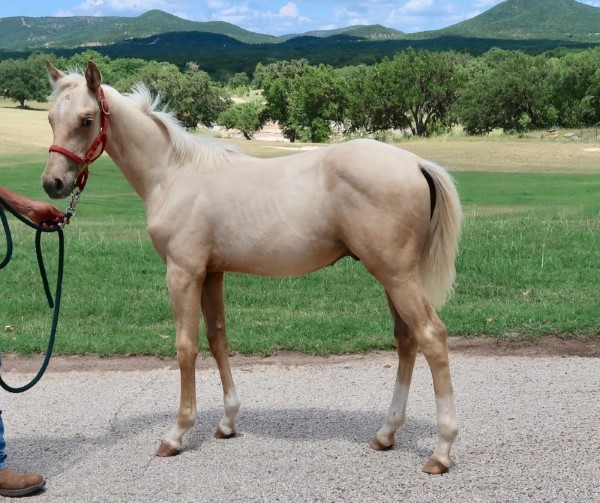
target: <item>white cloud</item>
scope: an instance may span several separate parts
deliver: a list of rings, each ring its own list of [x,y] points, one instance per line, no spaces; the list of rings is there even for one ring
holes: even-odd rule
[[[404,4],[401,8],[402,11],[409,12],[421,12],[425,11],[429,9],[433,6],[433,0],[411,0]]]
[[[299,17],[299,13],[297,5],[294,3],[290,2],[284,6],[279,10],[279,16],[282,17],[286,17],[297,18]]]

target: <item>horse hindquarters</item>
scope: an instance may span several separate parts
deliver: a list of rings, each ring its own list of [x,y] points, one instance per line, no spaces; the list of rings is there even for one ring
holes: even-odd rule
[[[435,206],[430,220],[424,246],[416,259],[405,253],[399,253],[395,262],[365,264],[385,287],[395,322],[395,334],[399,356],[399,364],[394,393],[385,423],[377,433],[371,445],[375,449],[389,449],[394,443],[395,432],[403,422],[415,355],[416,345],[420,347],[431,369],[436,399],[439,439],[433,454],[422,469],[427,473],[438,474],[447,471],[451,464],[450,449],[458,431],[446,341],[446,328],[439,319],[430,302],[441,307],[451,291],[455,273],[454,264],[460,232],[461,214],[459,199],[452,180],[443,169],[424,161],[420,166],[430,176],[435,188],[436,197]]]

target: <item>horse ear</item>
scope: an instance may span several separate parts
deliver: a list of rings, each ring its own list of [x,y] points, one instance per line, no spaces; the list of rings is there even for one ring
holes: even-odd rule
[[[97,92],[102,83],[102,76],[100,71],[94,62],[90,60],[88,62],[88,66],[85,73],[85,76],[88,88],[95,93]]]
[[[65,73],[55,68],[50,61],[47,61],[46,64],[47,71],[48,73],[49,79],[52,85],[55,86],[58,80],[62,79],[65,75]]]

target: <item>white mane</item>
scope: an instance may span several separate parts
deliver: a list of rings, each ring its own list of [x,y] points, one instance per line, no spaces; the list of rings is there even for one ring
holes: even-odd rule
[[[157,122],[165,128],[169,136],[173,154],[180,163],[196,163],[199,159],[205,162],[218,161],[236,150],[230,146],[223,146],[210,137],[191,134],[183,128],[173,113],[164,108],[159,111],[160,95],[153,97],[145,84],[140,82],[132,88],[132,92],[125,95],[132,101],[137,108]]]

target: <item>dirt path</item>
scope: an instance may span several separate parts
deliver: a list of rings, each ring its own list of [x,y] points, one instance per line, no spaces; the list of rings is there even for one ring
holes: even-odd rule
[[[576,356],[583,357],[600,358],[600,339],[587,340],[579,338],[565,340],[551,335],[544,335],[533,341],[511,340],[499,340],[492,338],[449,338],[449,347],[451,354],[481,356],[564,357]],[[127,356],[102,357],[88,355],[84,356],[53,356],[47,372],[94,371],[139,371],[161,369],[177,369],[177,363],[175,357]],[[372,361],[389,357],[390,352],[377,352],[366,354],[347,354],[322,357],[293,352],[279,352],[268,357],[233,355],[230,360],[233,367],[242,367],[254,365],[265,365],[304,366],[314,364]],[[39,369],[43,356],[23,357],[5,353],[2,357],[2,367],[5,372],[31,373]],[[197,367],[204,367],[209,356],[203,356],[198,359]]]

